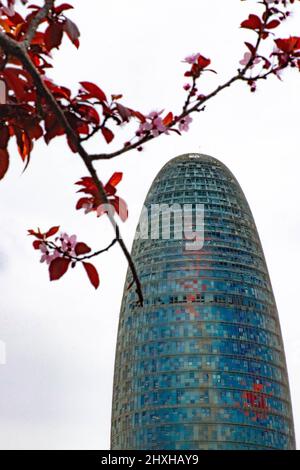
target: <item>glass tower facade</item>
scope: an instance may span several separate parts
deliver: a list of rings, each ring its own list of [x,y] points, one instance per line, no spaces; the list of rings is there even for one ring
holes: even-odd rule
[[[132,253],[142,285],[145,300],[143,307],[137,306],[137,299],[130,272],[127,273],[120,316],[115,364],[112,414],[111,449],[181,450],[264,449],[295,449],[292,411],[284,350],[275,301],[262,248],[252,214],[243,192],[236,179],[224,164],[208,155],[188,154],[177,157],[166,164],[155,179],[146,198],[145,205],[149,213],[154,204],[204,205],[204,246],[198,250],[186,250],[186,239],[174,239],[175,215],[171,214],[171,237],[163,233],[154,239],[150,235],[152,228],[150,223],[147,240],[145,233],[134,241]]]

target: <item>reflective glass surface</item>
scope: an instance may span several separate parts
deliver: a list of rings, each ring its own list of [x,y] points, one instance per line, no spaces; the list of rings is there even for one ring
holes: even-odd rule
[[[111,449],[164,449],[168,450],[225,449],[295,449],[292,412],[284,351],[277,310],[262,247],[248,203],[238,183],[230,171],[221,162],[211,157],[193,154],[180,156],[168,162],[155,179],[145,201],[145,206],[150,210],[152,204],[204,204],[205,240],[203,249],[192,251],[186,250],[186,239],[177,240],[172,237],[176,224],[175,216],[171,215],[171,239],[163,239],[163,232],[158,239],[139,239],[134,242],[132,253],[142,285],[145,299],[143,308],[138,306],[135,290],[129,271],[125,283],[118,333],[115,366],[112,415]]]

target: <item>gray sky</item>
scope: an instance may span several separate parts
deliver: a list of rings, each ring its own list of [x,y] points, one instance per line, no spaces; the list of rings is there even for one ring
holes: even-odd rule
[[[46,267],[39,263],[39,256],[31,249],[31,240],[25,236],[27,228],[46,228],[58,224],[70,234],[74,233],[95,248],[104,247],[111,234],[107,220],[76,212],[74,208],[77,200],[73,183],[86,174],[79,158],[70,152],[62,137],[47,148],[42,142],[37,145],[28,170],[21,176],[22,165],[17,153],[6,178],[0,183],[0,290],[0,340],[6,343],[7,365],[0,365],[0,449],[103,449],[109,446],[110,417],[114,353],[118,318],[124,280],[127,266],[117,246],[97,261],[101,277],[101,288],[95,292],[79,267],[57,283],[49,283]],[[130,218],[122,227],[124,238],[131,245],[142,204],[152,181],[162,166],[172,157],[187,152],[203,152],[218,158],[228,166],[240,182],[253,212],[263,245],[279,310],[288,364],[296,430],[300,434],[300,338],[300,322],[297,304],[300,259],[299,172],[300,163],[299,144],[300,74],[295,71],[284,73],[283,83],[274,78],[260,85],[257,94],[251,94],[246,86],[239,84],[226,91],[209,104],[205,113],[195,116],[190,132],[182,137],[165,136],[149,144],[143,153],[134,152],[97,166],[104,182],[116,171],[125,171],[118,193],[129,203]],[[97,82],[107,93],[124,93],[124,103],[145,113],[154,109],[178,112],[186,94],[182,89],[185,67],[180,61],[187,55],[198,51],[211,58],[213,67],[219,73],[202,80],[204,93],[233,74],[245,50],[243,41],[253,39],[253,33],[239,29],[239,23],[255,10],[255,2],[187,0],[146,1],[142,0],[100,2],[95,0],[72,0],[77,9],[69,15],[79,25],[82,35],[79,52],[66,39],[59,54],[54,53],[56,68],[50,75],[59,83],[75,89],[78,81],[87,80]],[[295,14],[284,27],[283,36],[291,32],[299,35],[300,8],[297,4]],[[101,136],[89,147],[94,150],[104,148]],[[128,139],[127,129],[120,129],[120,143]]]

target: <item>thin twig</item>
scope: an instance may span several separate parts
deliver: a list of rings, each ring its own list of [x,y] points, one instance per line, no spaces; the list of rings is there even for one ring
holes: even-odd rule
[[[201,111],[204,104],[225,89],[231,86],[236,81],[245,79],[245,75],[252,66],[262,39],[261,34],[258,34],[257,40],[251,60],[233,77],[204,97],[196,102],[192,107],[188,108],[193,90],[194,90],[196,82],[194,78],[193,79],[192,87],[189,93],[181,114],[177,117],[169,124],[168,129],[170,129],[182,119],[188,115],[196,111]],[[92,161],[103,160],[109,160],[139,147],[155,138],[150,132],[149,134],[135,142],[114,152],[98,154],[93,154],[89,157]],[[265,27],[268,20],[266,17],[262,26]],[[269,11],[269,6],[265,4],[266,11]],[[251,79],[247,77],[247,81]],[[164,133],[158,134],[163,135]]]
[[[210,99],[229,86],[233,83],[241,78],[240,73],[235,76],[226,82],[222,85],[218,86],[214,91],[207,95],[196,103],[195,105],[181,113],[180,116],[175,119],[169,124],[168,129],[170,129],[182,119],[188,115],[195,111],[200,111],[204,103],[205,103]],[[116,151],[108,154],[92,154],[88,157],[92,160],[90,161],[104,160],[108,160],[116,157],[129,151],[137,148],[157,137],[152,134],[150,134],[140,139],[136,142],[131,144]],[[158,135],[164,135],[162,133]]]
[[[67,258],[76,262],[81,262],[87,259],[90,259],[103,253],[106,252],[118,241],[115,237],[106,248],[100,250],[88,255],[82,256],[74,256],[65,251],[61,248],[59,247],[53,242],[44,241],[43,243],[48,247],[56,250]]]

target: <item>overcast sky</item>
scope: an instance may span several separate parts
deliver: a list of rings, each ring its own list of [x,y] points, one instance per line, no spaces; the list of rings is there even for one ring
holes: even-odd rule
[[[107,220],[76,212],[74,208],[77,198],[73,183],[86,174],[79,158],[70,152],[64,139],[60,138],[48,147],[41,142],[35,149],[28,171],[22,174],[22,162],[13,148],[12,162],[8,175],[0,184],[0,344],[6,343],[7,365],[0,365],[0,449],[104,449],[109,447],[110,419],[114,355],[119,311],[127,265],[118,247],[98,259],[98,265],[101,276],[101,288],[95,292],[79,267],[57,283],[49,283],[46,267],[40,264],[38,254],[33,251],[25,230],[39,226],[45,228],[59,224],[70,234],[77,233],[79,238],[99,249],[109,241],[111,233]],[[104,183],[114,171],[124,171],[124,177],[118,192],[129,204],[130,218],[121,228],[126,242],[131,245],[140,211],[151,182],[164,164],[171,158],[185,152],[202,152],[218,158],[228,166],[241,184],[253,212],[265,252],[280,316],[289,371],[296,430],[300,438],[300,314],[298,306],[300,256],[299,175],[300,164],[299,141],[300,74],[293,70],[284,74],[283,82],[273,78],[266,83],[260,83],[257,94],[251,94],[245,85],[236,85],[208,104],[206,112],[195,117],[190,132],[183,136],[165,136],[149,144],[143,153],[134,152],[97,166]],[[203,82],[204,93],[233,74],[245,50],[243,40],[251,40],[253,33],[239,29],[239,24],[255,6],[255,2],[208,0],[121,1],[72,0],[76,8],[69,16],[77,22],[82,34],[79,52],[65,40],[60,53],[54,53],[56,68],[50,74],[57,82],[75,89],[79,81],[86,80],[97,82],[108,93],[124,93],[124,103],[145,113],[154,109],[178,112],[185,96],[183,89],[185,65],[180,62],[187,55],[198,51],[211,58],[218,75]],[[284,35],[290,32],[299,35],[300,8],[297,4],[298,13],[284,27]],[[95,151],[104,148],[100,135],[90,147]],[[127,140],[126,129],[120,129],[120,142]]]

